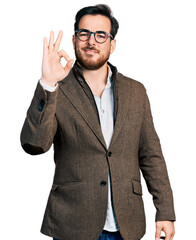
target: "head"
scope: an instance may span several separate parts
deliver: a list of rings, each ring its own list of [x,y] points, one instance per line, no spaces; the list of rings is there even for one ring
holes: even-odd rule
[[[101,4],[99,5],[86,7],[78,11],[76,15],[74,27],[75,33],[73,37],[73,43],[77,61],[85,68],[91,70],[95,70],[101,68],[105,63],[106,65],[109,58],[110,54],[112,54],[115,49],[116,43],[115,37],[117,33],[119,26],[118,22],[112,15],[110,8],[106,5]]]

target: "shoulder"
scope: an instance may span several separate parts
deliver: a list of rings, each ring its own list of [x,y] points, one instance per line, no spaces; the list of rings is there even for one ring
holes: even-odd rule
[[[121,73],[118,73],[117,77],[119,82],[119,84],[123,84],[127,85],[128,88],[130,86],[132,90],[134,89],[139,91],[146,92],[146,89],[144,85],[140,82],[132,78],[126,76]]]

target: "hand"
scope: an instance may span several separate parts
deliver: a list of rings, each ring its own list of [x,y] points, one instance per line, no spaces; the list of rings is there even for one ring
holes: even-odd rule
[[[175,232],[174,223],[171,221],[160,221],[156,222],[156,229],[155,240],[159,240],[161,236],[161,231],[165,232],[165,240],[172,240],[174,236]],[[163,237],[162,239],[164,239]]]
[[[51,30],[50,35],[49,44],[47,38],[44,38],[43,45],[43,51],[42,72],[42,76],[41,80],[46,84],[53,87],[57,84],[57,82],[62,80],[68,75],[74,61],[74,60],[69,58],[68,54],[63,50],[58,51],[62,39],[63,33],[64,32],[60,31],[57,38],[55,44],[54,41],[54,32],[52,31]],[[67,62],[67,63],[64,68],[61,63],[61,58],[64,57]]]

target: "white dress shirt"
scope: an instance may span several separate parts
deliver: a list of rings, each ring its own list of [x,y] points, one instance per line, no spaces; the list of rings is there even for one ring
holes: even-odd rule
[[[114,124],[114,111],[113,90],[113,84],[111,78],[112,74],[111,70],[108,65],[109,71],[109,72],[106,85],[102,94],[101,98],[98,96],[94,94],[94,96],[98,111],[100,120],[101,128],[106,144],[107,148],[109,148],[110,142],[112,137]],[[106,220],[105,224],[104,229],[105,230],[112,232],[118,231],[118,229],[114,213],[114,210],[112,204],[112,200],[111,191],[112,185],[110,179],[110,175],[109,173],[108,180],[108,203]]]

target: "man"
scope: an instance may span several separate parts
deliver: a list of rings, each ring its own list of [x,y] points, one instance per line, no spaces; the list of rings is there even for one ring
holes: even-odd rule
[[[54,160],[56,165],[53,183],[47,205],[41,230],[42,233],[60,240],[81,240],[112,239],[137,240],[142,238],[145,233],[145,217],[142,196],[142,190],[140,174],[141,170],[153,199],[157,211],[156,218],[156,239],[160,239],[161,231],[165,232],[166,240],[173,240],[175,218],[172,194],[166,168],[159,141],[153,125],[149,103],[145,89],[142,84],[120,74],[115,67],[108,62],[109,56],[114,52],[116,44],[115,36],[118,29],[118,22],[112,15],[109,7],[105,5],[97,5],[81,9],[76,15],[75,32],[73,39],[73,44],[75,51],[76,61],[72,69],[73,61],[64,50],[58,50],[62,39],[61,30],[54,44],[54,33],[50,32],[49,44],[45,37],[44,44],[42,70],[42,76],[38,84],[21,133],[21,145],[27,153],[35,155],[48,151],[53,143],[54,147]],[[60,63],[61,58],[65,58],[68,64],[64,67]]]

